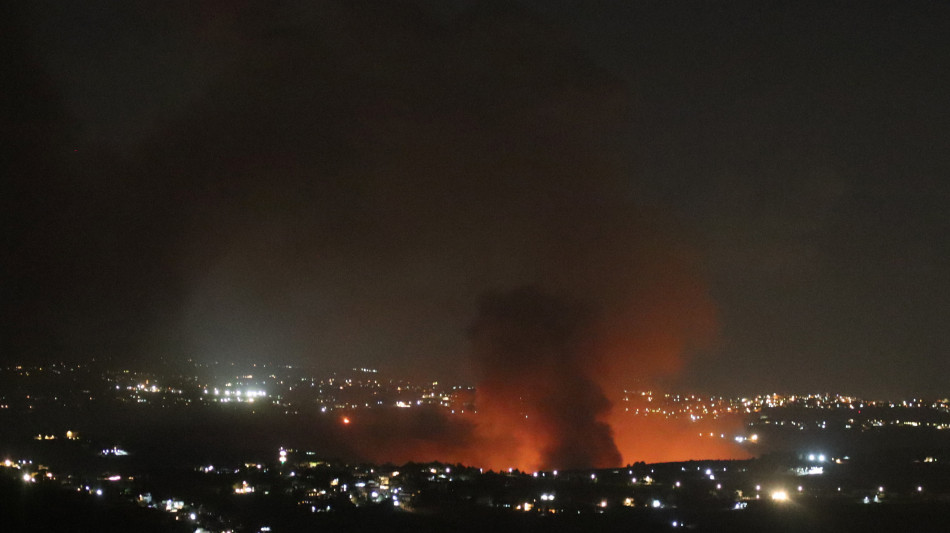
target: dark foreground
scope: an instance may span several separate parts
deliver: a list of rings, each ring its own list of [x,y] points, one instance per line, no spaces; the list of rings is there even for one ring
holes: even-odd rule
[[[768,502],[752,502],[743,510],[703,509],[647,509],[643,508],[607,510],[602,515],[592,513],[548,515],[467,506],[410,512],[379,507],[361,507],[330,513],[308,514],[259,501],[249,503],[244,512],[268,518],[270,531],[310,531],[355,532],[372,531],[417,532],[457,531],[464,532],[506,531],[539,532],[701,531],[768,532],[944,532],[950,530],[950,503],[942,501],[868,504],[844,502],[813,502],[779,504]],[[4,476],[0,481],[0,532],[74,531],[79,532],[126,531],[159,532],[192,532],[198,530],[186,517],[68,490],[54,485],[28,485]],[[239,527],[238,531],[261,531]]]

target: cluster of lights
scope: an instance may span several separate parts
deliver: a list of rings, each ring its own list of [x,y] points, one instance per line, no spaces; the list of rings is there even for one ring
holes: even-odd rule
[[[116,447],[111,448],[102,450],[100,454],[104,456],[112,455],[117,456],[126,456],[129,454],[126,450]]]
[[[779,502],[784,502],[789,500],[789,496],[786,490],[776,490],[771,493],[771,500]]]
[[[212,388],[209,393],[208,389],[203,390],[204,394],[210,394],[216,397],[215,401],[223,403],[228,403],[232,401],[237,402],[245,402],[252,403],[258,399],[262,399],[267,397],[266,391],[249,389],[244,391],[235,389],[224,389],[223,391],[217,388]]]

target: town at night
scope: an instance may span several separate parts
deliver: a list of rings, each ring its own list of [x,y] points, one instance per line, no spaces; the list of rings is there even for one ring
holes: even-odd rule
[[[830,0],[268,0],[127,2],[30,0],[0,8],[0,531],[251,533],[313,531],[469,531],[946,532],[950,527],[950,4],[936,0],[861,2]]]
[[[92,363],[3,368],[0,372],[4,500],[30,502],[5,517],[14,528],[58,530],[75,527],[169,531],[262,531],[359,528],[477,531],[487,527],[513,527],[544,531],[572,531],[580,527],[599,527],[610,531],[688,529],[703,531],[830,527],[847,531],[884,527],[940,530],[950,507],[950,399],[866,399],[838,394],[756,395],[734,399],[625,389],[618,405],[624,414],[614,421],[615,434],[637,429],[636,447],[621,450],[624,465],[562,469],[500,460],[480,428],[476,390],[472,386],[411,382],[383,376],[376,369],[360,368],[324,375],[290,365],[196,365],[145,372]],[[69,512],[38,513],[42,501]]]

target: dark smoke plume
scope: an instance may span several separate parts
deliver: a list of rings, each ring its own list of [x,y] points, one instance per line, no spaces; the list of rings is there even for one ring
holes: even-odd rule
[[[184,18],[154,7],[175,31],[155,30],[156,35],[174,35],[181,57],[147,56],[139,62],[152,66],[170,61],[181,75],[162,86],[149,82],[142,89],[163,94],[162,120],[121,119],[144,129],[115,159],[102,149],[38,144],[30,160],[45,161],[56,146],[69,149],[60,180],[33,179],[58,173],[39,171],[21,183],[10,227],[24,226],[13,265],[0,356],[102,354],[119,358],[300,363],[332,371],[369,365],[413,380],[477,383],[479,414],[451,418],[426,417],[399,425],[386,416],[356,419],[338,434],[355,442],[349,449],[373,458],[454,459],[490,468],[605,466],[621,463],[611,432],[617,433],[625,462],[639,460],[625,442],[644,442],[610,406],[631,381],[674,375],[714,328],[714,314],[688,234],[638,194],[643,180],[635,160],[638,117],[645,114],[637,91],[573,45],[570,35],[518,2],[478,2],[449,13],[435,13],[414,2],[249,2],[222,14],[218,9]],[[494,288],[504,291],[486,297],[468,339],[464,334],[479,296]],[[389,438],[398,426],[421,438]],[[473,339],[475,357],[465,357]]]
[[[568,297],[561,298],[547,294],[534,287],[526,286],[504,293],[489,294],[483,298],[478,317],[471,330],[476,370],[479,374],[478,405],[483,427],[491,426],[507,433],[513,431],[520,436],[521,453],[536,454],[531,463],[545,469],[613,466],[621,463],[621,456],[614,442],[611,429],[603,420],[612,405],[590,374],[597,367],[602,354],[595,333],[595,313],[582,304]]]

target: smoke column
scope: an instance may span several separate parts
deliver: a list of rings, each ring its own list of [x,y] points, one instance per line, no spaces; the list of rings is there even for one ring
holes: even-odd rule
[[[599,365],[601,354],[591,330],[594,317],[582,304],[569,298],[560,298],[546,294],[534,287],[520,287],[509,292],[486,295],[481,302],[479,315],[472,329],[476,370],[479,374],[478,401],[482,428],[495,438],[512,431],[516,439],[508,449],[516,454],[518,463],[545,469],[560,469],[613,466],[620,463],[621,455],[613,441],[611,429],[603,420],[610,408],[610,402],[589,373]]]

